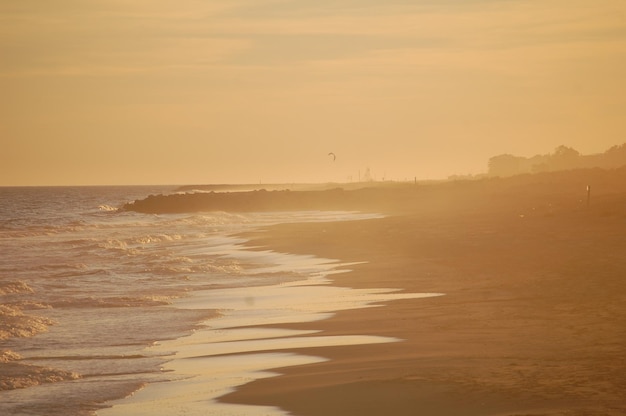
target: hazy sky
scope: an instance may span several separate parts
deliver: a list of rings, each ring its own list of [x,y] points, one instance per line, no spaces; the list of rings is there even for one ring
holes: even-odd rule
[[[0,0],[0,185],[241,183],[356,180],[368,167],[377,179],[437,178],[486,171],[487,158],[503,152],[524,156],[550,152],[562,143],[585,153],[598,153],[626,141],[626,0],[25,0]],[[327,153],[337,154],[335,163]]]

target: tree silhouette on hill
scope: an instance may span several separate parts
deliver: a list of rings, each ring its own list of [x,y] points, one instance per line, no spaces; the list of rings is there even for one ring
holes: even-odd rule
[[[626,165],[626,142],[625,144],[613,146],[605,152],[600,154],[583,155],[573,148],[562,145],[557,147],[553,153],[545,155],[536,155],[529,158],[505,154],[498,155],[489,159],[488,164],[488,176],[498,177],[512,176],[518,174],[566,170],[584,168],[601,168],[608,169],[621,167]]]

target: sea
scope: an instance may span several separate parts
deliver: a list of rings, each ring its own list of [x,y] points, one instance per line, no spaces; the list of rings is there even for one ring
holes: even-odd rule
[[[0,415],[66,415],[143,414],[194,414],[255,414],[250,409],[220,407],[216,398],[251,380],[268,376],[269,368],[323,359],[281,353],[260,355],[254,351],[272,349],[268,342],[278,343],[274,348],[358,343],[398,341],[373,337],[360,339],[312,337],[310,333],[250,332],[250,325],[324,320],[340,309],[376,306],[376,302],[396,296],[385,290],[367,292],[332,287],[332,274],[345,271],[346,265],[337,260],[275,252],[267,248],[255,247],[245,236],[279,223],[363,220],[382,217],[377,214],[328,211],[226,213],[217,212],[153,215],[120,210],[122,204],[152,195],[178,192],[174,186],[104,186],[96,187],[0,187]],[[213,388],[196,391],[198,398],[186,399],[190,380],[213,383]],[[185,367],[191,357],[203,358]],[[264,409],[260,414],[285,414]],[[342,303],[329,304],[329,299],[343,299]],[[223,370],[237,368],[237,376]],[[167,403],[177,408],[164,410]]]

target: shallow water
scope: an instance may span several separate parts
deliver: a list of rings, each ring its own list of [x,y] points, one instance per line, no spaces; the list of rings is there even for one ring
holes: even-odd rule
[[[416,294],[394,294],[387,291],[361,291],[329,286],[329,278],[340,264],[335,260],[246,249],[237,233],[285,222],[356,220],[374,216],[341,212],[295,212],[234,214],[222,212],[168,215],[147,215],[115,210],[124,203],[150,194],[174,191],[171,187],[62,187],[58,188],[0,188],[0,415],[86,415],[113,404],[117,405],[104,414],[141,414],[140,409],[152,408],[152,414],[167,414],[165,403],[189,414],[201,414],[207,408],[192,405],[204,395],[203,402],[215,414],[241,414],[241,408],[216,403],[213,399],[250,380],[271,375],[267,370],[277,366],[319,361],[323,359],[270,351],[283,348],[295,349],[311,343],[322,345],[396,341],[371,337],[343,339],[277,329],[271,331],[246,328],[250,325],[324,320],[338,310],[370,306],[394,297],[420,297]],[[119,400],[146,386],[131,399]],[[192,401],[190,384],[198,388]],[[213,394],[205,393],[210,384]],[[209,373],[197,368],[212,368]]]

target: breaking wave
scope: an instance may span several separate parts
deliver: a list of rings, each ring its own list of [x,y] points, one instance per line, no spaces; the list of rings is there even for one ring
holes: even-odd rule
[[[10,281],[6,282],[0,282],[0,295],[14,294],[33,293],[33,289],[25,283],[20,281]]]
[[[51,383],[68,380],[75,380],[80,378],[79,374],[73,372],[60,369],[24,364],[19,362],[20,357],[9,351],[5,351],[0,356],[0,391],[7,390],[21,389],[38,385],[45,383]],[[1,361],[2,357],[6,355],[10,357],[5,361]]]
[[[114,212],[118,211],[118,208],[116,207],[104,204],[103,205],[99,205],[98,210],[104,212]]]
[[[49,326],[53,325],[54,321],[48,318],[44,317],[28,315],[24,314],[21,307],[17,305],[5,304],[0,304],[0,340],[5,340],[10,338],[19,337],[19,338],[30,337],[47,330]]]

